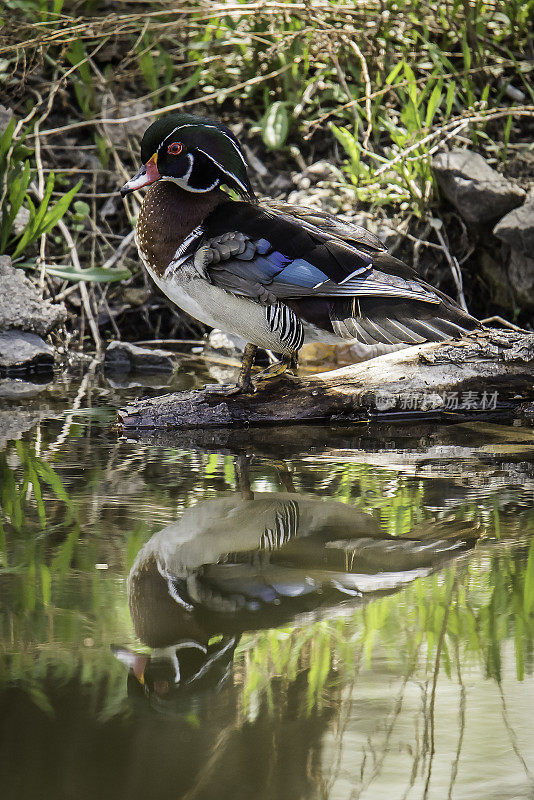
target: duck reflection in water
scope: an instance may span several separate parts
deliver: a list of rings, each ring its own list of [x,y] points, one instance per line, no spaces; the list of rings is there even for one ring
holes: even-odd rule
[[[455,522],[428,523],[413,529],[406,537],[387,536],[373,517],[346,504],[293,493],[254,493],[249,490],[233,496],[206,501],[186,510],[178,520],[152,536],[140,551],[128,577],[129,606],[137,637],[152,650],[151,656],[115,647],[115,655],[130,669],[129,688],[160,700],[201,693],[219,687],[230,671],[235,649],[243,632],[275,627],[290,623],[298,625],[349,613],[358,605],[393,592],[449,563],[474,545],[476,533]]]

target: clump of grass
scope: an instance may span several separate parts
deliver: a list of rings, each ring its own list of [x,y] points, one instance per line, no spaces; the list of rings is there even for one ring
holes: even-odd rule
[[[443,145],[468,144],[504,161],[518,138],[518,121],[534,116],[534,90],[532,86],[531,36],[534,0],[452,0],[433,9],[424,0],[370,0],[363,7],[340,0],[317,4],[239,2],[228,8],[188,0],[178,7],[172,2],[146,3],[141,13],[128,3],[116,2],[111,10],[92,0],[15,0],[2,11],[3,41],[0,45],[0,75],[10,106],[19,117],[31,116],[27,131],[41,143],[43,167],[57,175],[40,184],[49,201],[43,216],[36,207],[31,229],[18,253],[36,264],[46,216],[58,194],[59,174],[56,149],[64,145],[64,171],[83,169],[84,184],[76,194],[90,207],[83,223],[73,220],[78,260],[90,267],[83,280],[98,279],[100,265],[116,255],[117,236],[126,237],[137,212],[134,198],[101,217],[101,210],[136,164],[143,121],[148,125],[155,110],[180,109],[218,117],[238,126],[264,159],[278,164],[297,147],[301,164],[321,157],[338,162],[347,189],[361,202],[420,217],[432,214],[436,197],[430,164],[433,153]],[[51,240],[46,257],[57,278],[65,278],[70,265],[61,245]],[[11,218],[6,216],[3,230],[4,244],[12,254],[24,239],[14,237]],[[136,101],[135,123],[110,124],[111,113],[129,118],[128,103]],[[107,304],[105,292],[94,288],[94,312]],[[50,279],[45,290],[62,295],[66,286]],[[61,187],[59,201],[72,191],[72,181]],[[31,172],[36,168],[28,154]]]
[[[16,122],[13,117],[0,138],[0,184],[2,188],[2,212],[0,220],[0,254],[10,254],[15,259],[24,254],[31,244],[50,231],[65,216],[74,197],[81,185],[81,180],[56,202],[50,202],[55,180],[54,172],[50,172],[45,184],[44,193],[37,207],[31,198],[32,184],[35,178],[35,171],[31,169],[30,161],[31,151],[24,146],[22,137],[17,141],[13,140]],[[14,229],[14,222],[23,208],[28,212],[28,218],[19,233]]]

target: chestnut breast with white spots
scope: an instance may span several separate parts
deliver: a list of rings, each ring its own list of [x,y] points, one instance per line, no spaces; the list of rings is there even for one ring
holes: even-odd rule
[[[171,181],[160,180],[150,186],[142,204],[136,226],[136,240],[139,252],[144,265],[158,276],[162,276],[180,246],[192,230],[199,226],[209,213],[226,197],[219,189],[202,194],[197,194],[185,191]]]

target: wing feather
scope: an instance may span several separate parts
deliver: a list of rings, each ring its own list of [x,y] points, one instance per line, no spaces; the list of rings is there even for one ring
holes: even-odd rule
[[[305,322],[346,339],[355,339],[365,344],[416,344],[426,341],[437,341],[460,335],[480,325],[451,299],[422,280],[413,269],[385,252],[381,243],[371,234],[320,212],[308,212],[302,220],[295,210],[263,209],[244,202],[224,202],[204,221],[202,245],[194,257],[205,275],[212,283],[229,292],[251,298],[264,305],[286,304]],[[236,230],[227,231],[230,223]]]

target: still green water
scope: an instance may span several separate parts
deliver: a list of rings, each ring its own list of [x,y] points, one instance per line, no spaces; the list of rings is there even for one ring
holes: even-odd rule
[[[171,432],[140,440],[114,430],[115,409],[128,398],[162,388],[112,384],[98,376],[78,382],[59,379],[47,388],[0,382],[0,603],[0,797],[5,798],[231,798],[367,800],[411,798],[534,798],[534,435],[531,429],[478,423],[443,426],[370,426]],[[192,385],[195,375],[184,375],[179,385]]]

